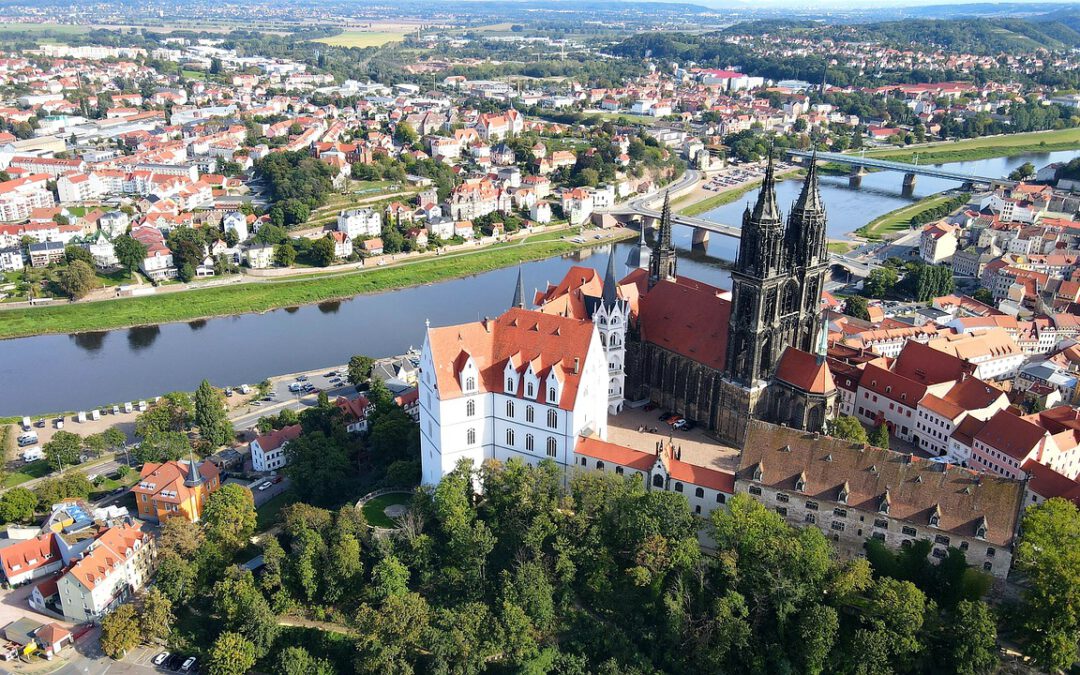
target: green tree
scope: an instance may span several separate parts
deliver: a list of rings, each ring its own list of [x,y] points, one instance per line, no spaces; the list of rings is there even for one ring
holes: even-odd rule
[[[64,253],[65,262],[70,263],[77,261],[82,261],[92,266],[94,261],[88,249],[78,245],[70,244],[65,246]]]
[[[1035,166],[1030,162],[1025,162],[1025,163],[1011,172],[1008,176],[1009,180],[1017,181],[1021,181],[1033,176],[1035,173]]]
[[[882,422],[873,429],[869,436],[869,442],[871,446],[887,449],[889,448],[890,435],[888,427],[886,423]]]
[[[134,273],[140,266],[147,256],[147,246],[129,235],[125,234],[119,236],[114,239],[113,244],[115,253],[119,262],[127,271],[130,274]]]
[[[948,645],[948,655],[952,672],[964,675],[978,675],[993,672],[999,662],[997,644],[996,623],[992,609],[984,602],[963,600],[957,606],[945,634]]]
[[[116,452],[121,450],[126,446],[127,438],[123,431],[116,427],[110,427],[100,434],[106,446],[109,451]]]
[[[143,628],[143,639],[154,642],[164,643],[175,621],[172,601],[160,588],[152,587],[146,593],[143,598],[139,619],[140,624]]]
[[[347,369],[348,373],[347,376],[349,382],[354,385],[359,386],[367,382],[371,375],[374,359],[364,355],[354,355],[349,360]]]
[[[34,518],[35,510],[38,503],[38,497],[31,490],[21,487],[16,487],[5,492],[0,498],[0,522],[7,523],[17,522],[22,523],[28,523]]]
[[[1027,580],[1022,600],[1020,629],[1027,642],[1026,652],[1045,670],[1066,670],[1077,661],[1080,635],[1080,512],[1074,504],[1061,498],[1054,498],[1028,508],[1022,520],[1021,535],[1014,564]]]
[[[324,267],[331,265],[335,259],[335,248],[333,240],[329,236],[314,240],[311,244],[310,250],[313,261],[318,265]]]
[[[59,285],[62,290],[73,299],[79,299],[83,297],[99,285],[94,271],[91,265],[81,260],[76,260],[59,272]]]
[[[332,675],[336,672],[332,665],[324,659],[314,658],[305,648],[298,646],[289,646],[281,652],[278,663],[278,671],[284,675]]]
[[[409,591],[409,569],[404,565],[393,555],[389,554],[377,562],[372,569],[372,576],[371,591],[375,598],[382,601],[390,597],[403,595]]]
[[[828,422],[828,434],[834,437],[861,443],[868,443],[869,439],[865,429],[856,417],[849,415],[839,415],[837,418]]]
[[[274,251],[274,262],[281,267],[290,267],[296,262],[297,252],[293,245],[289,243],[276,244]]]
[[[977,301],[993,306],[994,302],[993,296],[990,290],[981,287],[975,291],[972,296]]]
[[[234,439],[234,432],[231,424],[226,415],[225,399],[222,393],[210,385],[209,381],[204,379],[196,391],[194,397],[194,424],[199,428],[201,437],[215,447],[227,444]]]
[[[418,140],[418,136],[416,132],[408,122],[401,122],[395,127],[394,138],[400,145],[410,147],[416,144]]]
[[[898,284],[899,278],[896,270],[889,267],[880,267],[871,271],[865,280],[863,286],[863,294],[868,297],[878,299],[886,297],[894,288]]]
[[[855,295],[847,298],[845,302],[845,313],[855,318],[869,321],[870,318],[867,299],[863,296]]]
[[[208,539],[214,541],[227,550],[236,550],[244,546],[255,530],[257,517],[252,494],[247,488],[236,484],[226,483],[210,496],[203,515],[204,525]]]
[[[226,631],[219,635],[215,641],[211,650],[208,662],[208,671],[210,675],[243,675],[254,667],[256,660],[255,646],[248,640],[236,632]]]
[[[150,462],[159,463],[184,459],[190,455],[192,447],[187,436],[182,433],[170,431],[151,431],[131,453],[132,458],[140,464]]]
[[[135,608],[131,603],[125,603],[106,615],[101,622],[101,628],[100,643],[102,651],[111,658],[116,659],[122,658],[131,650],[138,646],[142,637],[142,633]]]
[[[56,432],[51,440],[42,446],[45,454],[51,466],[57,470],[71,467],[79,463],[83,443],[81,437],[77,434],[62,430]]]
[[[183,392],[172,392],[162,397],[136,418],[135,434],[144,438],[154,432],[183,432],[187,429],[194,411],[194,406],[189,395]]]
[[[319,428],[306,432],[286,445],[285,450],[288,462],[283,470],[293,483],[293,488],[300,499],[319,506],[336,506],[349,491],[352,485],[355,473],[349,458],[349,453],[342,434],[334,433],[328,434]],[[310,429],[311,425],[305,424],[304,429]]]

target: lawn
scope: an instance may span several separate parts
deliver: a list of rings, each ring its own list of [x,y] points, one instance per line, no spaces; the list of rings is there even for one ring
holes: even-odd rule
[[[362,509],[363,514],[370,525],[383,528],[396,528],[396,523],[384,514],[384,509],[392,505],[409,505],[412,500],[412,494],[404,492],[395,492],[376,497],[363,504]]]
[[[911,219],[918,214],[948,201],[951,197],[943,196],[931,196],[914,204],[900,208],[885,214],[858,229],[856,233],[869,239],[880,239],[890,233],[905,231],[911,228]]]
[[[326,44],[331,46],[365,48],[370,47],[379,47],[392,42],[399,42],[404,39],[405,33],[381,31],[369,31],[347,30],[340,34],[324,38],[320,38],[314,41]]]
[[[916,153],[920,164],[968,161],[1035,152],[1046,152],[1076,149],[1080,149],[1080,128],[996,136],[935,143],[919,147],[899,149],[889,148],[867,151],[867,155],[882,159],[907,162],[912,162]]]
[[[848,242],[829,242],[827,245],[827,249],[830,253],[841,254],[845,254],[857,247],[857,244]]]
[[[50,473],[51,469],[47,460],[42,459],[20,466],[18,470],[8,474],[4,479],[1,486],[7,488],[13,487],[33,479],[40,478]]]
[[[295,497],[292,492],[288,490],[277,495],[266,502],[257,509],[257,519],[256,532],[264,532],[269,529],[280,521],[281,513],[282,509],[295,501]]]
[[[483,248],[473,251],[422,259],[406,264],[316,276],[300,280],[287,279],[174,292],[159,295],[116,299],[85,303],[69,303],[5,311],[0,326],[0,339],[48,333],[73,333],[240,314],[348,298],[353,296],[442,281],[480,273],[525,262],[549,258],[597,243],[611,243],[611,238],[599,242],[590,240],[582,246],[565,240],[534,242],[494,249]]]
[[[181,71],[184,78],[188,79],[199,80],[207,80],[207,73],[203,71],[195,70],[191,70],[185,69]]]

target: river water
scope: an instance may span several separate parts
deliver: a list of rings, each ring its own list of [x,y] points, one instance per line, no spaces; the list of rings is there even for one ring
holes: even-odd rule
[[[310,370],[346,362],[351,355],[361,353],[377,357],[402,353],[410,346],[421,346],[427,319],[434,325],[456,324],[498,314],[510,305],[518,270],[509,268],[450,281],[323,304],[200,321],[73,335],[44,335],[0,342],[0,416],[84,409],[148,397],[175,390],[193,390],[204,377],[219,386],[258,382],[269,375]],[[821,176],[821,193],[828,212],[830,236],[840,237],[877,217],[914,200],[957,185],[949,181],[919,177],[913,196],[902,196],[900,174],[883,172],[866,175],[859,190],[850,188],[846,176]],[[522,265],[527,295],[561,279],[572,264],[586,265],[604,272],[609,254],[615,254],[620,272],[626,272],[637,243],[626,242]],[[706,252],[691,251],[691,229],[676,226],[673,239],[682,252],[678,273],[726,288],[729,281],[721,261],[734,259],[738,241],[714,234]],[[1067,160],[1080,153],[1069,151],[951,164],[951,168],[985,176],[1003,176],[1027,160],[1039,167],[1053,161]],[[708,212],[705,217],[730,224],[740,224],[744,201],[752,201],[757,193],[750,192],[741,200]],[[790,179],[777,185],[778,202],[785,208],[795,200],[802,182]]]

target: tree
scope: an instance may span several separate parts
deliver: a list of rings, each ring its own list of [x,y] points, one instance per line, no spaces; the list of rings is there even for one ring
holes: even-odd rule
[[[102,434],[98,433],[99,434],[92,434],[84,438],[83,444],[89,455],[93,457],[100,457],[105,451],[107,447],[107,444]]]
[[[175,619],[173,611],[173,603],[162,590],[153,586],[144,596],[141,610],[139,614],[139,621],[144,630],[143,638],[148,641],[154,641],[163,643],[168,636]]]
[[[204,379],[196,391],[194,397],[194,424],[199,428],[201,437],[215,447],[227,444],[234,438],[233,428],[226,415],[225,399],[220,391],[212,387],[208,381]]]
[[[130,454],[140,464],[150,462],[158,463],[179,460],[189,456],[193,447],[184,433],[169,431],[151,431]]]
[[[413,146],[418,140],[418,136],[416,132],[408,122],[401,122],[395,127],[394,138],[401,146]]]
[[[867,299],[859,295],[855,295],[847,298],[845,302],[845,313],[855,318],[869,321],[870,317]]]
[[[110,427],[103,432],[101,436],[105,443],[107,449],[111,451],[116,452],[122,449],[126,446],[127,438],[123,431],[116,427]]]
[[[367,382],[371,375],[374,359],[364,355],[354,355],[349,359],[347,370],[347,378],[350,383],[356,386],[359,386]]]
[[[283,227],[269,223],[265,223],[259,229],[253,238],[255,242],[276,245],[282,244],[288,241],[288,233]]]
[[[1035,174],[1035,166],[1030,162],[1026,162],[1011,172],[1008,177],[1011,181],[1021,181],[1027,179]]]
[[[327,236],[313,241],[310,246],[310,253],[315,264],[324,267],[331,265],[335,259],[335,248],[333,240]]]
[[[409,572],[408,568],[399,561],[396,557],[391,554],[378,561],[372,569],[372,579],[371,588],[374,596],[381,601],[392,596],[400,596],[408,592]]]
[[[278,663],[278,671],[284,675],[334,675],[335,671],[332,665],[324,659],[314,658],[305,648],[298,646],[290,646],[282,651]]]
[[[98,285],[96,274],[90,264],[80,260],[75,260],[59,273],[59,285],[62,290],[73,299],[79,299],[83,297]]]
[[[993,296],[990,290],[981,287],[975,291],[972,296],[977,301],[993,306],[994,302]]]
[[[856,417],[849,415],[841,415],[828,423],[828,434],[834,437],[861,443],[869,443],[869,439],[865,429]]]
[[[56,432],[51,440],[42,446],[50,465],[57,470],[61,470],[65,467],[70,467],[79,463],[82,446],[82,438],[77,434],[62,430]]]
[[[296,262],[297,252],[293,245],[289,243],[276,244],[274,251],[274,262],[281,267],[290,267]]]
[[[208,662],[208,671],[210,675],[243,675],[254,667],[256,660],[255,647],[251,642],[236,632],[226,631],[219,635],[212,648]]]
[[[1028,508],[1023,517],[1020,540],[1014,565],[1026,577],[1027,585],[1022,598],[1020,629],[1027,643],[1026,651],[1045,671],[1066,670],[1078,660],[1078,638],[1080,634],[1080,512],[1074,504],[1061,498],[1054,498]]]
[[[240,485],[228,483],[224,485],[211,495],[207,502],[203,518],[207,537],[227,550],[236,550],[244,546],[255,530],[257,517],[252,494],[247,488]]]
[[[323,506],[336,506],[349,491],[353,481],[354,471],[344,439],[337,434],[328,435],[323,429],[312,429],[312,424],[304,423],[305,433],[287,444],[285,450],[288,461],[284,469],[300,499],[312,504]],[[309,411],[305,411],[305,421],[309,416]]]
[[[880,267],[871,271],[864,282],[863,289],[863,294],[868,297],[873,298],[883,298],[890,293],[898,283],[899,279],[897,272],[890,267]]]
[[[117,237],[113,242],[114,250],[118,260],[122,266],[126,269],[129,274],[134,273],[139,267],[145,259],[147,254],[147,246],[129,235],[125,234]]]
[[[16,487],[5,492],[0,498],[0,522],[6,523],[17,522],[24,523],[29,522],[33,519],[38,501],[38,497],[31,490],[21,487]]]
[[[102,651],[109,657],[117,660],[124,657],[126,653],[138,646],[141,640],[142,634],[134,605],[127,603],[118,607],[103,618],[101,622],[101,628],[100,643]]]
[[[194,406],[188,394],[181,392],[172,392],[164,396],[149,407],[147,411],[139,415],[136,420],[135,433],[144,438],[154,432],[165,432],[170,431],[181,432],[187,429],[194,410]]]
[[[93,258],[88,249],[78,245],[70,244],[65,246],[64,253],[65,260],[68,264],[80,260],[90,265],[94,264]]]
[[[885,422],[882,422],[875,427],[869,436],[869,442],[872,446],[885,449],[889,448],[890,435],[888,427]]]
[[[979,675],[992,672],[998,663],[996,624],[992,610],[985,602],[964,600],[958,604],[954,613],[953,621],[949,623],[950,629],[946,631],[949,648],[948,656],[951,662],[953,672],[963,675]]]

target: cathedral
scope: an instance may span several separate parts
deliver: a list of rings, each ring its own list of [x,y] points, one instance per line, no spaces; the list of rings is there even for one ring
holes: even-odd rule
[[[837,392],[825,358],[825,334],[820,307],[828,260],[826,248],[826,215],[820,196],[815,165],[811,163],[803,188],[785,220],[777,204],[773,163],[770,159],[755,205],[744,212],[739,252],[731,273],[732,289],[727,291],[677,274],[677,254],[672,242],[670,205],[665,197],[658,234],[645,262],[617,283],[611,260],[603,282],[591,268],[573,267],[561,283],[535,296],[540,312],[591,319],[597,326],[609,364],[609,412],[617,413],[627,401],[638,402],[648,400],[708,427],[720,440],[739,447],[744,441],[748,419],[755,418],[806,430],[822,431],[826,419],[836,414]]]

